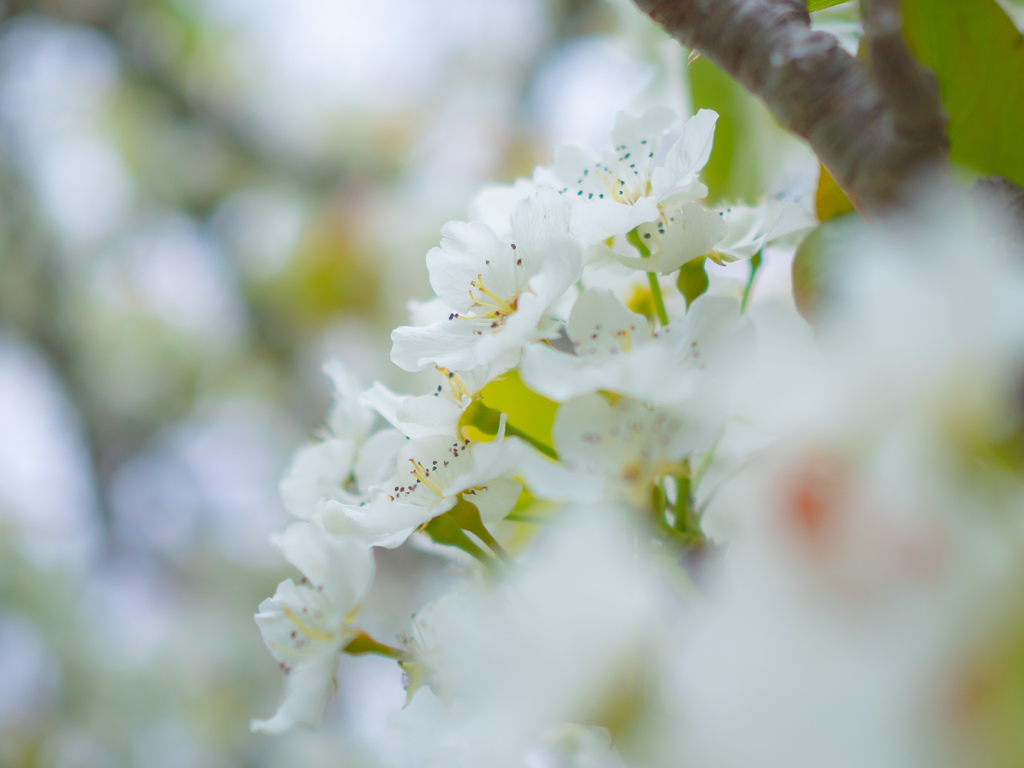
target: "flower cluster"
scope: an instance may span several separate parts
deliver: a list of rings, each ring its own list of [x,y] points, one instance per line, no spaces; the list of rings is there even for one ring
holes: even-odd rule
[[[806,230],[812,220],[793,202],[711,209],[699,173],[710,156],[716,115],[703,109],[677,129],[669,111],[652,108],[639,117],[619,115],[607,150],[560,147],[553,163],[512,187],[485,190],[475,202],[475,221],[448,223],[425,261],[436,298],[414,308],[418,324],[395,329],[391,358],[400,368],[437,377],[421,395],[398,395],[378,383],[362,392],[339,365],[327,367],[337,392],[324,439],[299,450],[280,488],[288,510],[298,519],[276,541],[303,580],[287,580],[260,607],[256,622],[286,677],[285,696],[276,714],[252,728],[272,733],[318,723],[342,654],[376,653],[396,660],[406,676],[410,720],[391,746],[407,745],[406,765],[603,765],[644,764],[753,765],[889,764],[892,732],[870,705],[882,700],[900,724],[909,720],[898,706],[951,649],[940,630],[952,626],[965,595],[947,588],[952,577],[1011,524],[990,514],[965,545],[959,527],[965,503],[1003,509],[1023,496],[1015,478],[991,495],[978,466],[1016,438],[1024,344],[1023,275],[987,230],[930,219],[926,244],[915,229],[853,236],[834,307],[821,317],[817,340],[793,310],[764,303],[746,307],[758,259],[746,286],[680,295],[672,273],[702,258],[722,263],[759,256],[767,244]],[[450,560],[462,577],[454,589],[417,613],[408,632],[389,645],[360,628],[358,614],[374,575],[373,548],[397,548],[411,538]],[[808,739],[796,732],[788,717],[817,718],[842,731]],[[772,686],[781,668],[805,677],[781,705]],[[960,254],[971,247],[989,260],[965,276]],[[823,695],[831,684],[855,688],[853,699]],[[836,744],[859,749],[857,760],[829,753]],[[724,728],[750,728],[749,738],[731,739]],[[844,658],[842,674],[826,661],[832,651]]]

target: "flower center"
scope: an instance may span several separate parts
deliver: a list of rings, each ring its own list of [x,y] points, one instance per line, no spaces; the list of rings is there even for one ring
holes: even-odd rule
[[[613,336],[617,339],[619,346],[623,352],[630,352],[632,347],[632,333],[630,329],[626,328],[613,332]]]
[[[291,608],[284,606],[283,611],[286,617],[301,631],[312,640],[327,642],[335,639],[335,633],[316,629],[311,627],[298,616]]]
[[[511,303],[503,299],[487,288],[483,283],[482,274],[478,274],[477,279],[470,282],[472,287],[469,292],[470,297],[474,305],[490,310],[482,315],[469,316],[467,319],[484,316],[489,317],[503,317],[513,314],[516,310],[516,298],[512,299]],[[474,288],[479,295],[475,295]]]
[[[461,402],[465,398],[472,399],[473,394],[470,390],[464,379],[458,374],[445,368],[438,367],[437,370],[447,377],[448,383],[453,395],[456,400]]]
[[[443,490],[441,485],[435,479],[430,477],[430,471],[421,463],[414,459],[408,459],[413,466],[413,470],[411,473],[422,485],[431,491],[440,499],[443,495]]]

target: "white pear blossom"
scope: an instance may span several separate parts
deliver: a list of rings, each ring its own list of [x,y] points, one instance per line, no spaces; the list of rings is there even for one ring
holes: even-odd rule
[[[419,690],[427,686],[436,696],[450,702],[453,695],[451,675],[444,667],[444,658],[438,643],[436,627],[449,625],[463,620],[474,596],[473,591],[475,585],[471,582],[460,582],[450,591],[426,605],[412,616],[408,632],[399,635],[399,639],[408,654],[400,663],[403,673],[408,705]]]
[[[664,475],[681,471],[683,460],[711,445],[721,429],[720,414],[708,415],[700,410],[674,406],[653,406],[630,398],[593,394],[571,400],[559,407],[552,434],[559,461],[548,460],[516,438],[506,439],[503,453],[494,464],[508,470],[513,467],[536,497],[549,500],[594,503],[611,499],[624,501],[639,509],[649,505],[651,483]]]
[[[290,510],[310,521],[290,526],[276,542],[305,578],[283,581],[255,619],[286,676],[285,695],[277,714],[252,726],[274,734],[319,720],[341,654],[376,653],[397,661],[406,678],[406,706],[378,730],[382,742],[374,764],[487,768],[704,765],[901,766],[957,762],[950,725],[962,726],[964,681],[976,712],[974,680],[997,681],[996,721],[1013,722],[1000,707],[1020,634],[1017,608],[1024,534],[1024,261],[1013,238],[962,200],[933,200],[906,219],[879,218],[842,240],[848,255],[823,245],[827,284],[811,327],[789,302],[754,301],[746,313],[716,286],[683,309],[681,296],[659,296],[659,277],[700,256],[721,264],[753,257],[770,244],[791,243],[813,220],[799,205],[773,200],[751,207],[705,208],[699,174],[710,152],[716,116],[702,110],[670,141],[671,112],[656,108],[637,118],[619,114],[608,154],[564,147],[533,179],[480,194],[470,223],[451,222],[426,260],[436,299],[412,307],[413,326],[394,331],[392,357],[400,367],[433,377],[429,391],[407,396],[377,383],[361,393],[344,371],[334,370],[338,394],[323,441],[299,450],[281,491]],[[430,593],[398,648],[380,644],[352,624],[374,574],[373,547],[395,547],[428,537],[437,549],[398,570],[415,575],[406,596]],[[647,281],[658,322],[630,310],[621,297]],[[471,428],[491,432],[494,440],[470,441]],[[463,560],[442,560],[436,550],[456,551]]]
[[[326,434],[322,440],[305,445],[297,451],[279,489],[285,507],[293,516],[306,520],[312,519],[319,502],[325,499],[336,499],[354,503],[371,485],[380,480],[380,468],[393,458],[403,441],[403,435],[394,430],[385,430],[368,437],[375,413],[363,403],[365,399],[353,378],[340,362],[332,361],[324,366],[324,371],[335,384],[335,395],[327,423]]]
[[[485,525],[494,523],[504,518],[515,504],[522,490],[521,484],[501,471],[493,472],[491,460],[477,460],[482,453],[487,458],[492,451],[487,443],[479,444],[451,435],[432,435],[407,442],[398,455],[396,473],[383,484],[372,489],[367,499],[356,505],[333,501],[325,502],[319,515],[328,530],[361,536],[371,545],[392,548],[400,545],[418,528],[453,508],[461,497],[476,506]],[[504,431],[502,426],[494,446],[500,446]]]
[[[722,238],[709,249],[709,257],[720,263],[750,258],[771,243],[808,230],[815,225],[815,217],[798,203],[771,199],[756,206],[737,205],[719,209],[726,230]]]
[[[470,220],[486,224],[500,239],[511,239],[511,221],[513,212],[520,203],[535,194],[539,188],[531,180],[519,178],[513,184],[503,185],[489,185],[482,188],[474,197],[470,205]]]
[[[552,187],[574,203],[571,218],[572,233],[589,245],[629,232],[637,227],[660,219],[667,222],[665,211],[673,213],[686,202],[706,197],[707,188],[698,181],[698,174],[710,157],[717,114],[710,110],[701,110],[684,124],[681,134],[674,142],[667,142],[668,131],[677,118],[672,111],[662,107],[652,107],[637,118],[620,111],[611,135],[614,148],[597,154],[578,146],[567,145],[556,148],[554,164],[548,168],[539,168],[535,174],[535,181]]]
[[[334,437],[358,440],[364,439],[370,432],[374,419],[374,413],[362,404],[359,384],[345,366],[339,360],[333,360],[323,365],[323,371],[331,380],[335,388],[334,396],[327,420],[329,430]]]
[[[430,657],[437,670],[443,670],[445,683],[465,702],[436,723],[430,739],[419,742],[426,764],[496,766],[564,765],[525,757],[559,758],[558,737],[566,723],[588,723],[624,703],[618,697],[622,683],[655,671],[659,663],[660,636],[666,627],[661,596],[646,558],[637,558],[632,543],[636,532],[625,509],[603,504],[571,507],[544,533],[543,543],[533,558],[520,564],[507,583],[492,591],[480,583],[464,582],[456,592],[458,599],[449,601],[431,616]],[[641,703],[635,702],[638,722],[645,718]],[[604,748],[615,749],[606,737]]]
[[[275,540],[286,558],[304,577],[298,586],[290,578],[280,583],[273,597],[263,601],[255,618],[268,648],[286,675],[284,698],[276,713],[270,719],[253,721],[251,730],[274,734],[284,732],[296,725],[312,726],[319,722],[328,694],[333,687],[340,654],[358,632],[350,624],[373,580],[374,561],[368,548],[356,539],[332,535],[311,524],[299,522],[293,524]]]
[[[349,499],[354,497],[346,488],[352,473],[356,447],[353,440],[328,437],[322,441],[305,445],[296,451],[286,475],[280,482],[279,491],[286,508],[293,515],[301,519],[310,519],[319,501],[325,498]]]
[[[637,237],[650,254],[642,257],[633,247],[617,242],[614,248],[601,244],[591,246],[588,250],[588,260],[598,266],[607,262],[614,262],[635,270],[668,274],[675,271],[684,264],[709,252],[729,233],[728,226],[719,212],[706,208],[695,202],[685,202],[678,209],[665,211],[653,222],[642,224],[637,227]]]
[[[544,345],[530,345],[524,352],[521,369],[524,382],[536,392],[559,402],[601,390],[662,404],[691,400],[697,396],[701,380],[714,378],[714,384],[721,388],[717,369],[728,375],[733,366],[722,365],[747,348],[746,323],[741,319],[738,302],[731,298],[705,295],[696,300],[683,318],[653,334],[645,317],[627,310],[607,289],[588,289],[577,300],[567,325],[567,333],[575,354],[557,351]]]
[[[491,364],[478,366],[467,371],[460,372],[436,367],[436,383],[428,394],[417,396],[396,394],[378,381],[364,395],[364,401],[376,410],[391,424],[411,439],[434,434],[451,434],[456,431],[460,417],[468,406],[479,397],[480,390],[488,383],[515,366],[519,355],[519,350],[511,350],[509,354]]]
[[[446,318],[425,327],[400,327],[393,332],[392,360],[405,370],[415,371],[434,366],[461,372],[504,359],[528,342],[557,335],[557,325],[546,315],[550,307],[581,276],[582,246],[568,234],[568,206],[552,192],[542,191],[519,204],[512,217],[510,240],[503,240],[483,223],[450,222],[444,226],[442,244],[428,253],[427,262],[431,285],[438,296],[451,310]]]
[[[695,202],[686,202],[678,210],[666,212],[658,220],[638,227],[637,236],[650,253],[646,258],[638,254],[635,249],[616,244],[614,248],[603,244],[591,246],[588,250],[588,260],[596,265],[612,262],[637,270],[669,274],[691,260],[705,255],[720,264],[750,258],[769,244],[806,231],[815,225],[815,217],[798,203],[769,200],[755,206],[735,205],[717,209],[708,209]]]

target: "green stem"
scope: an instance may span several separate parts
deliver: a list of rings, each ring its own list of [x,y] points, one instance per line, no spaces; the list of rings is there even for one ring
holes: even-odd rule
[[[357,630],[355,637],[345,646],[344,652],[353,655],[374,654],[398,660],[405,660],[408,655],[404,650],[381,643],[362,630]]]
[[[482,520],[477,507],[472,501],[463,496],[452,510],[448,513],[459,527],[463,530],[473,534],[483,541],[506,566],[514,566],[515,562],[488,530]]]
[[[691,491],[691,479],[688,466],[684,471],[676,474],[677,497],[674,509],[675,521],[675,529],[685,543],[689,546],[701,546],[705,541],[705,537],[700,527],[700,523],[695,511]]]
[[[714,457],[715,452],[722,437],[721,432],[706,453],[705,453],[697,467],[692,473],[691,485],[698,485],[709,467]]]
[[[468,553],[488,568],[494,570],[498,565],[496,559],[482,549],[465,534],[450,512],[431,519],[423,529],[437,543],[456,547]]]
[[[741,313],[745,311],[748,302],[751,295],[756,276],[762,264],[762,252],[760,251],[751,258],[750,263],[751,267],[749,277],[744,290],[741,301]]]
[[[534,515],[526,515],[514,512],[512,512],[504,518],[509,521],[527,524],[540,525],[548,522],[548,518],[546,517]]]
[[[522,431],[510,424],[506,420],[505,431],[506,436],[517,436],[529,443],[539,451],[556,461],[558,458],[557,452],[550,446],[534,437]]]
[[[515,566],[515,561],[486,528],[482,523],[479,531],[473,529],[471,532],[477,535],[494,553],[500,560],[508,566]]]
[[[482,400],[475,400],[468,407],[461,416],[459,423],[460,428],[468,426],[474,427],[486,435],[495,436],[498,432],[500,427],[502,412],[496,409],[486,406]],[[553,459],[557,460],[557,453],[552,447],[512,425],[506,419],[505,432],[506,436],[516,436],[528,442],[539,451]]]
[[[663,297],[656,272],[647,272],[649,284],[651,291],[653,301],[658,318],[663,327],[669,324],[669,320],[665,306]],[[650,249],[645,245],[636,227],[627,234],[627,241],[635,247],[639,252],[642,258],[649,258],[651,255]]]
[[[660,286],[657,278],[657,274],[653,272],[647,272],[648,278],[656,311],[660,322],[663,328],[668,325],[669,321]]]

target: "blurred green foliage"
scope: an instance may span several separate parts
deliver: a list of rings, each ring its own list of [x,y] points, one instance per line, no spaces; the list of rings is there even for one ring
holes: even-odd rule
[[[547,446],[553,446],[552,431],[558,404],[530,390],[521,379],[518,372],[514,370],[503,375],[480,390],[481,402],[487,407],[506,414],[508,418],[508,424],[532,442]]]
[[[952,159],[983,174],[998,174],[1020,185],[1024,184],[1024,39],[1004,10],[993,0],[903,0],[904,31],[911,48],[919,60],[936,73],[939,82],[943,103],[949,115],[950,154]]]
[[[808,11],[813,12],[829,8],[850,1],[848,0],[807,0]]]
[[[686,299],[688,306],[709,288],[709,280],[705,268],[706,256],[701,256],[686,263],[680,268],[677,280],[677,287]]]
[[[1024,625],[1019,620],[991,637],[985,646],[975,649],[973,663],[963,670],[953,698],[952,719],[974,766],[981,768],[1017,768],[1024,764],[1024,684]]]
[[[820,165],[819,172],[819,179],[815,195],[815,211],[819,221],[823,222],[854,211],[854,206],[826,169]]]
[[[843,247],[864,223],[857,213],[849,213],[821,223],[805,237],[797,249],[792,266],[793,293],[797,308],[802,316],[813,324],[820,306],[827,301],[829,284],[843,256]]]
[[[725,199],[739,201],[756,201],[763,192],[758,161],[758,150],[756,132],[758,128],[753,119],[755,109],[759,106],[754,97],[712,62],[702,57],[693,61],[687,69],[695,109],[707,108],[714,110],[720,115],[716,125],[714,150],[701,175],[709,190],[708,199],[713,202]]]
[[[371,247],[360,243],[353,235],[358,231],[356,222],[348,220],[344,214],[332,209],[308,226],[286,268],[269,280],[253,287],[253,299],[271,313],[273,324],[278,328],[288,328],[292,334],[301,336],[315,333],[341,311],[369,315],[374,312],[378,299],[379,269],[373,265]]]

